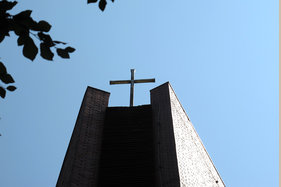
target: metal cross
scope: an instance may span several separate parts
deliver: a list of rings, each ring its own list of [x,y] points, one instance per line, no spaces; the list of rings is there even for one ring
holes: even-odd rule
[[[133,105],[134,89],[134,84],[137,83],[146,83],[155,82],[155,79],[142,79],[134,80],[134,77],[135,69],[131,69],[131,80],[122,80],[110,81],[110,85],[117,84],[130,84],[130,107],[134,106]]]

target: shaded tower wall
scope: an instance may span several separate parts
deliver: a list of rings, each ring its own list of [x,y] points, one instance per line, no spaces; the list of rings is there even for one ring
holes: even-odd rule
[[[166,187],[174,187],[179,186],[183,187],[192,186],[196,187],[201,186],[225,186],[210,158],[201,141],[193,126],[184,110],[176,96],[169,82],[164,84],[151,90],[151,102],[153,113],[153,129],[154,127],[156,170],[157,186]]]
[[[98,167],[100,155],[101,142],[102,134],[102,128],[104,123],[106,108],[108,105],[109,93],[94,88],[88,87],[84,96],[73,132],[71,138],[56,186],[59,187],[79,187],[86,186],[88,187],[97,185],[97,181]]]
[[[142,105],[144,106],[128,107],[108,107],[107,109],[105,122],[103,130],[103,138],[101,152],[98,187],[142,187],[155,187],[154,180],[154,157],[153,142],[152,119],[152,112],[151,105]]]

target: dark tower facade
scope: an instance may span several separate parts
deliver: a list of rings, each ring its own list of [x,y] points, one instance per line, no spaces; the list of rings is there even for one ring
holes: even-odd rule
[[[225,186],[202,143],[199,137],[169,83],[168,82],[151,90],[151,104],[147,105],[132,107],[108,107],[109,93],[94,88],[88,87],[84,96],[83,100],[72,135],[64,160],[57,183],[57,187],[112,187],[116,186],[133,187],[154,187],[217,186]]]

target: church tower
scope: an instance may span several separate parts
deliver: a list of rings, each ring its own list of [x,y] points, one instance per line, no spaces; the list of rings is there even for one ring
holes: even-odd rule
[[[123,107],[108,107],[109,93],[92,87],[88,87],[84,96],[82,103],[56,186],[59,187],[118,187],[116,186],[128,187],[206,187],[210,186],[221,187],[225,186],[193,126],[178,99],[170,84],[167,82],[155,88],[150,91],[151,101],[150,105]]]

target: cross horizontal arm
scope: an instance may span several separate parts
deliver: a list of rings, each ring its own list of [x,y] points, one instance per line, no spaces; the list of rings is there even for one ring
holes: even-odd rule
[[[137,79],[139,80],[134,80],[134,83],[144,83],[155,82],[155,79]]]
[[[115,84],[130,84],[131,82],[131,80],[117,80],[115,81],[110,81],[110,85]]]
[[[117,84],[131,84],[131,80],[118,80],[114,81],[110,81],[110,85]],[[139,80],[135,80],[132,82],[137,83],[144,83],[155,82],[155,79],[137,79]]]

